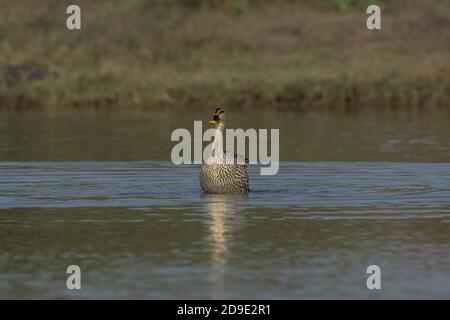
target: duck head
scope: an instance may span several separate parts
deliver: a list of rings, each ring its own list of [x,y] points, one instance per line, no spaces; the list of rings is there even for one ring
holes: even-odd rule
[[[217,128],[218,127],[224,127],[225,121],[225,113],[223,108],[219,107],[214,109],[212,120],[211,119],[208,123],[213,126]]]

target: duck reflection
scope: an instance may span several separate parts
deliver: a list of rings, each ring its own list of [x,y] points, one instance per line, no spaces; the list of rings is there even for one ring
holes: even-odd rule
[[[222,288],[224,283],[224,272],[228,261],[232,254],[231,249],[231,244],[233,240],[233,237],[239,225],[240,216],[237,214],[239,210],[233,203],[234,200],[244,199],[248,195],[230,195],[208,194],[202,194],[206,201],[206,208],[209,216],[208,225],[207,243],[209,243],[211,247],[211,263],[214,270],[213,275],[213,282],[216,287]]]

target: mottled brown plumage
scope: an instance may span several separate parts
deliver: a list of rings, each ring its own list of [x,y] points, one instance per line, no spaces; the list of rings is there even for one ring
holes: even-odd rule
[[[244,166],[237,164],[209,164],[203,163],[200,175],[200,184],[203,191],[207,193],[224,194],[240,194],[249,192],[249,180],[248,175]]]

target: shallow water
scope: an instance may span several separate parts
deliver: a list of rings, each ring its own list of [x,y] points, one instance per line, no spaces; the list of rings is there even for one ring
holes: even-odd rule
[[[298,126],[291,122],[292,115],[278,116],[282,161],[279,174],[275,176],[260,176],[258,167],[249,167],[252,191],[247,197],[203,195],[198,187],[198,166],[175,166],[168,161],[170,131],[185,124],[162,115],[102,117],[98,114],[64,115],[32,115],[28,113],[21,118],[16,114],[4,116],[0,122],[0,260],[0,298],[287,298],[450,298],[450,196],[449,129],[443,116],[419,119],[402,116],[395,132],[395,121],[380,115],[369,115],[365,125],[345,116],[299,116]],[[82,268],[82,291],[66,290],[66,267],[73,263]],[[382,290],[368,290],[366,268],[372,264],[380,265],[382,274]],[[310,134],[302,126],[323,128]],[[262,127],[266,118],[255,121]],[[296,135],[295,126],[303,135]]]

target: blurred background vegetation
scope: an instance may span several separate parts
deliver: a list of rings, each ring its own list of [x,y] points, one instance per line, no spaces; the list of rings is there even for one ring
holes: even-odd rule
[[[52,0],[0,0],[0,108],[70,107],[83,108],[185,108],[189,110],[215,105],[249,108],[270,108],[280,110],[335,110],[354,111],[366,108],[415,109],[448,108],[450,96],[450,0],[399,0],[395,1],[337,0],[308,1],[304,0],[99,0],[56,1]],[[366,6],[377,3],[382,9],[382,30],[372,32],[366,28]],[[82,30],[72,32],[66,28],[66,6],[75,3],[81,7]]]

